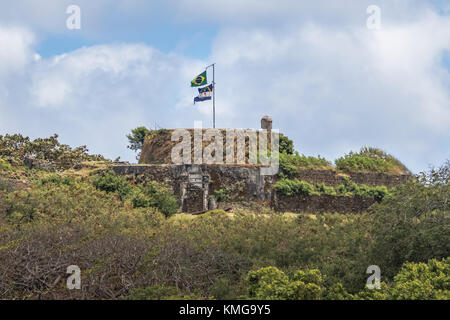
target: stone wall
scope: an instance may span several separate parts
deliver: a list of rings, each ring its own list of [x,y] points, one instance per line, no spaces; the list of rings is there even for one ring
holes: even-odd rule
[[[372,187],[375,186],[384,186],[391,188],[407,181],[412,176],[405,174],[393,174],[370,172],[359,172],[339,173],[334,170],[320,170],[306,169],[308,170],[303,170],[297,175],[297,179],[306,181],[313,184],[323,183],[328,186],[336,187],[343,183],[346,177],[358,184],[364,184]]]
[[[361,213],[368,209],[373,204],[376,202],[373,198],[363,197],[340,196],[328,195],[291,196],[285,196],[276,194],[272,203],[272,205],[275,211],[284,212],[294,212],[301,213],[299,212],[314,213],[347,213],[354,214]]]
[[[142,183],[153,180],[164,183],[173,189],[174,193],[179,199],[180,207],[183,212],[195,212],[210,209],[208,200],[210,195],[214,195],[215,191],[238,183],[243,186],[239,193],[234,194],[234,199],[239,200],[262,201],[271,199],[274,180],[272,176],[264,176],[260,174],[261,166],[241,165],[166,165],[116,165],[111,168],[116,174],[128,176],[137,183]]]
[[[184,212],[197,212],[209,209],[209,197],[215,194],[215,191],[238,184],[243,187],[233,193],[233,201],[270,201],[274,209],[278,211],[305,212],[326,212],[359,213],[365,210],[375,201],[371,198],[351,197],[345,196],[317,195],[289,197],[277,195],[273,187],[276,181],[277,176],[265,176],[261,175],[262,166],[248,165],[175,165],[164,164],[160,165],[116,165],[111,168],[117,175],[126,175],[137,183],[142,183],[153,180],[164,183],[173,189],[179,199],[180,209]],[[371,186],[386,185],[390,188],[406,181],[411,176],[405,175],[394,175],[379,173],[349,173],[348,177],[358,184],[365,184]],[[298,178],[315,184],[322,183],[332,186],[337,186],[344,182],[344,176],[339,174],[332,170],[302,170]]]

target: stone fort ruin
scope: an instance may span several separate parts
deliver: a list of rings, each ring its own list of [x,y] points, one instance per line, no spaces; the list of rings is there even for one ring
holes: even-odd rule
[[[217,204],[214,196],[224,190],[232,196],[224,201],[256,201],[271,207],[278,211],[305,212],[324,212],[361,213],[376,201],[371,198],[363,198],[333,195],[317,195],[288,197],[278,195],[274,189],[274,185],[279,178],[277,165],[254,162],[254,142],[255,136],[260,150],[265,141],[260,137],[267,133],[267,145],[269,151],[273,147],[274,137],[271,118],[265,115],[261,120],[261,130],[234,130],[216,129],[191,129],[155,130],[145,139],[138,165],[116,165],[112,168],[116,174],[125,175],[139,184],[152,179],[164,183],[172,188],[179,201],[181,211],[190,213],[207,211],[216,208]],[[316,184],[321,183],[331,186],[337,186],[348,178],[355,183],[370,186],[384,186],[391,188],[406,181],[411,176],[403,174],[349,172],[344,176],[334,170],[318,170],[306,169],[299,172],[297,179]],[[182,140],[185,148],[178,148],[179,154],[185,161],[181,164],[173,162],[173,150],[180,146]],[[205,160],[207,152],[217,161],[211,163]],[[175,130],[182,132],[176,139],[173,138]],[[276,168],[268,173],[268,167]],[[222,149],[216,147],[220,144],[224,145]],[[210,148],[213,143],[216,148]]]

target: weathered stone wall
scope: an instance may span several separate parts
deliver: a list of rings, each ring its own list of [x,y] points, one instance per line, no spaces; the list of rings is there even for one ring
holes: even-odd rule
[[[278,211],[307,212],[326,212],[359,213],[365,210],[375,201],[371,198],[352,197],[344,196],[318,195],[290,197],[277,195],[273,187],[276,181],[277,176],[267,176],[261,175],[262,166],[246,165],[174,165],[165,164],[161,165],[115,165],[112,169],[117,175],[127,175],[137,183],[142,183],[153,180],[167,184],[179,198],[180,208],[183,212],[196,212],[209,209],[209,197],[215,194],[215,191],[238,184],[242,186],[242,189],[236,190],[233,195],[233,200],[256,201],[271,201],[274,209]],[[351,173],[347,176],[358,184],[365,184],[371,186],[386,185],[390,188],[406,181],[411,176],[405,175],[392,175],[380,173]],[[316,184],[321,183],[332,186],[337,186],[344,182],[344,176],[338,174],[332,170],[303,170],[297,178]]]
[[[373,204],[376,202],[373,198],[363,197],[340,196],[326,195],[293,196],[285,196],[276,194],[272,203],[272,205],[275,211],[284,212],[290,212],[323,213],[349,213],[354,214],[361,213],[368,209]]]
[[[320,170],[306,169],[308,170],[303,170],[297,175],[297,179],[306,181],[313,184],[323,183],[326,185],[336,187],[344,182],[346,177],[358,184],[364,184],[372,187],[375,186],[384,186],[391,188],[407,181],[412,176],[404,174],[393,174],[369,172],[352,172],[344,174],[336,172],[335,170]]]
[[[116,165],[111,168],[116,174],[130,176],[137,183],[142,183],[153,180],[164,183],[173,189],[174,193],[178,196],[181,209],[185,212],[194,212],[211,209],[208,206],[208,199],[210,195],[214,195],[215,191],[238,183],[243,186],[242,190],[237,194],[233,195],[235,200],[250,200],[257,201],[270,200],[272,196],[272,188],[274,181],[273,176],[264,176],[260,174],[261,166],[239,165],[204,165]]]

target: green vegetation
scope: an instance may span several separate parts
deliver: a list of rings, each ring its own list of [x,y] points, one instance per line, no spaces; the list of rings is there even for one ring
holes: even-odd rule
[[[145,138],[150,132],[151,131],[144,126],[141,126],[136,128],[131,131],[131,134],[127,135],[128,140],[129,144],[128,148],[132,150],[137,152],[141,150],[143,146]]]
[[[12,170],[12,166],[5,160],[0,158],[0,171],[10,171]]]
[[[316,269],[303,271],[302,270],[296,271],[291,280],[286,274],[275,267],[267,267],[254,271],[250,271],[246,279],[248,285],[247,290],[249,298],[261,300],[316,300],[321,298],[323,289],[322,287],[323,281],[320,271]]]
[[[369,147],[364,147],[357,153],[351,152],[343,157],[335,159],[336,169],[344,171],[383,172],[388,173],[410,173],[410,171],[398,160],[392,156],[377,148]]]
[[[327,169],[331,168],[332,164],[327,160],[320,157],[320,155],[316,157],[301,155],[297,152],[293,154],[280,153],[279,157],[280,171],[280,176],[284,178],[295,178],[302,169]]]
[[[214,196],[218,202],[229,202],[237,199],[239,196],[243,191],[245,186],[242,182],[238,182],[231,185],[222,187],[223,188],[214,191]]]
[[[0,162],[2,175],[17,175],[27,183],[20,189],[0,188],[0,299],[450,299],[450,201],[450,162],[388,191],[384,187],[372,188],[355,184],[348,179],[335,188],[320,184],[314,185],[296,180],[289,168],[330,166],[325,159],[286,154],[284,175],[275,188],[284,194],[338,194],[376,197],[379,201],[363,214],[311,214],[275,213],[261,204],[246,204],[231,211],[215,210],[202,215],[173,214],[178,206],[170,188],[152,181],[138,183],[136,177],[119,177],[108,171],[107,167],[77,174],[73,169],[51,173],[22,167],[20,158],[26,154],[60,163],[74,152],[67,148],[61,153],[50,138],[48,147],[41,139],[29,152],[30,141],[20,136],[1,137]],[[78,265],[82,271],[82,290],[67,290],[65,274],[69,265]],[[367,277],[366,270],[369,265],[379,265],[383,282],[379,291],[365,288]],[[239,190],[238,186],[228,186],[216,191],[216,197],[228,200]],[[71,158],[71,164],[92,157],[83,152],[83,156]]]
[[[293,155],[294,153],[294,142],[287,137],[288,136],[280,135],[279,138],[279,153],[281,153],[289,155]]]
[[[300,181],[296,179],[290,180],[292,179],[279,179],[275,185],[275,190],[276,188],[277,193],[284,195],[290,196],[297,195],[311,195],[314,191],[314,186],[309,183],[305,181]]]
[[[371,232],[374,236],[373,254],[377,257],[373,264],[385,265],[384,273],[390,277],[396,273],[404,261],[417,262],[423,262],[433,258],[443,258],[448,257],[450,238],[450,219],[449,215],[450,207],[449,197],[450,193],[450,164],[448,160],[442,167],[417,175],[418,181],[410,181],[395,188],[390,196],[385,198],[382,203],[373,208],[371,213],[374,220]],[[395,242],[395,249],[391,248]]]
[[[83,180],[52,176],[44,177],[30,189],[0,194],[0,289],[3,298],[69,298],[90,298],[113,299],[179,299],[186,298],[205,299],[209,298],[232,299],[387,299],[424,298],[437,299],[448,297],[448,259],[450,248],[450,216],[447,166],[397,188],[369,213],[360,215],[324,214],[317,215],[303,214],[294,215],[237,211],[230,215],[222,211],[186,219],[165,218],[158,209],[147,207],[134,207],[130,198],[133,194],[121,178],[106,175]],[[82,267],[85,290],[69,293],[62,282],[53,287],[54,280],[72,263]],[[365,290],[367,267],[373,264],[379,265],[382,271],[382,290]],[[29,270],[42,270],[38,274],[27,271],[18,261],[27,261]]]
[[[394,278],[392,284],[380,283],[381,289],[376,290],[365,288],[356,294],[349,294],[340,282],[328,288],[324,285],[323,276],[319,270],[297,270],[291,278],[275,267],[268,267],[249,272],[247,278],[247,290],[249,299],[270,300],[319,300],[323,299],[354,300],[443,300],[450,300],[450,258],[440,260],[432,259],[425,263],[405,263],[400,271]]]
[[[293,179],[297,177],[301,170],[310,169],[334,169],[344,172],[377,172],[398,174],[402,173],[407,174],[411,173],[399,160],[379,149],[371,147],[362,147],[359,153],[351,152],[343,157],[336,159],[334,168],[331,162],[320,156],[314,157],[310,156],[300,155],[297,151],[293,152],[293,144],[287,137],[280,138],[280,177]]]
[[[381,202],[385,196],[389,195],[389,190],[384,186],[369,187],[365,185],[358,185],[348,179],[345,179],[344,183],[335,188],[331,186],[327,186],[322,183],[315,185],[309,183],[305,181],[300,181],[297,179],[285,179],[287,178],[276,181],[275,188],[278,194],[289,196],[300,195],[322,194],[331,195],[360,196],[358,197],[373,197],[376,201]]]
[[[121,201],[130,200],[134,208],[156,208],[167,217],[172,215],[178,211],[178,202],[172,191],[154,181],[152,181],[142,186],[131,185],[126,179],[107,172],[105,175],[95,177],[92,184],[98,189],[110,193],[116,193]]]
[[[89,155],[86,146],[82,146],[72,149],[69,145],[61,144],[58,140],[58,135],[54,135],[48,138],[38,138],[32,141],[31,141],[29,137],[25,137],[19,134],[10,135],[6,134],[5,136],[0,135],[0,156],[4,159],[11,159],[20,164],[22,164],[25,157],[42,160],[49,161],[55,164],[57,168],[63,169],[67,169],[76,164],[86,161],[105,161],[106,159],[100,155]]]

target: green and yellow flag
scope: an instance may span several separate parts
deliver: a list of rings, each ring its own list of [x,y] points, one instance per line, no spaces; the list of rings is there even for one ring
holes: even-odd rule
[[[207,74],[205,70],[204,72],[199,75],[193,80],[191,82],[191,87],[197,87],[202,86],[207,84]]]

